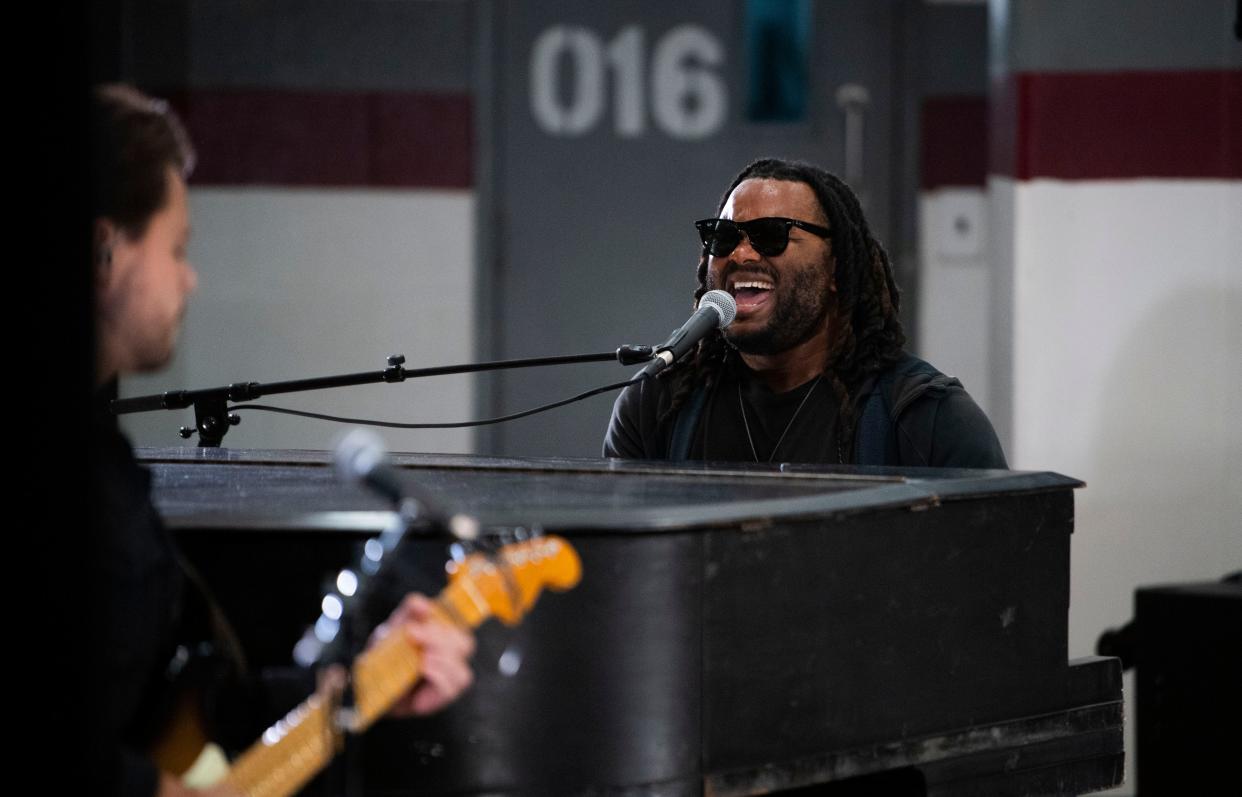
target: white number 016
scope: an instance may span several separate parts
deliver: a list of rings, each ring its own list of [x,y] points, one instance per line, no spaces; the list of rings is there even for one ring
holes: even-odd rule
[[[530,59],[531,111],[541,128],[552,135],[575,136],[590,132],[599,122],[605,110],[607,84],[605,70],[612,70],[614,124],[618,136],[638,137],[646,132],[645,74],[646,70],[644,32],[639,26],[624,27],[606,46],[594,32],[582,27],[556,26],[548,28],[535,40]],[[724,48],[713,34],[695,25],[682,25],[670,30],[657,41],[651,57],[649,82],[651,113],[657,126],[667,134],[678,139],[701,139],[718,131],[725,120],[727,95],[721,76],[715,71],[724,61]],[[560,95],[564,77],[569,91],[568,102]]]

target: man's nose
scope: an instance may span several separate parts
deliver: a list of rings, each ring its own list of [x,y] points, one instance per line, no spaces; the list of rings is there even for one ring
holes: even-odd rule
[[[741,233],[741,239],[730,255],[730,259],[738,263],[752,262],[760,259],[761,255],[756,251],[751,242],[749,237],[744,230]]]

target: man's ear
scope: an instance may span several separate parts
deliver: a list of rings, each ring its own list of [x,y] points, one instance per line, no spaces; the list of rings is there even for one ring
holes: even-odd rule
[[[828,288],[830,293],[836,293],[837,291],[836,275],[837,267],[837,263],[834,255],[830,255],[829,260],[829,284]]]
[[[101,218],[94,222],[92,253],[94,266],[97,278],[103,277],[111,266],[113,249],[116,243],[118,232],[115,225],[109,220]]]

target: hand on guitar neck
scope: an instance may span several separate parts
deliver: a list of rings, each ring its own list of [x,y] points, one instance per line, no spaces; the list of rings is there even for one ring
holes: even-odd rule
[[[411,593],[371,635],[368,647],[373,646],[396,629],[403,632],[422,652],[420,679],[386,714],[390,717],[422,716],[437,712],[452,702],[472,684],[473,674],[468,662],[476,649],[473,634],[448,620],[430,599],[418,593]]]
[[[368,650],[393,633],[402,633],[421,653],[421,664],[418,681],[391,707],[385,716],[397,718],[432,714],[449,705],[467,689],[474,680],[469,661],[475,650],[473,633],[452,622],[432,600],[418,593],[410,593],[385,621],[373,631],[367,646]],[[193,795],[197,797],[243,797],[226,782],[200,789],[187,786],[176,776],[161,772],[158,797],[177,797],[181,795]],[[346,681],[345,669],[337,664],[321,675],[316,693],[326,700],[342,691]]]

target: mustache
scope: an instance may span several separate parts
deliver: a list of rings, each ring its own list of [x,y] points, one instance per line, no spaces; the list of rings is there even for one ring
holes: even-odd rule
[[[775,285],[779,284],[779,276],[775,268],[764,265],[754,265],[742,266],[730,261],[721,272],[717,281],[709,270],[708,278],[709,286],[721,288],[728,284],[729,279],[740,271],[749,275],[756,275],[765,277]]]

